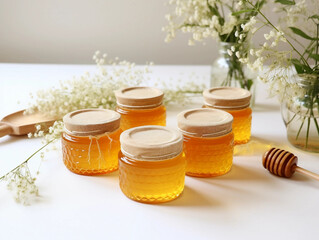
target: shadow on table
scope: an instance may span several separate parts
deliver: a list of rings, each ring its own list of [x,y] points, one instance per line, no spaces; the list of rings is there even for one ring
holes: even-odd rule
[[[200,193],[194,189],[189,187],[190,186],[185,185],[185,187],[183,193],[176,199],[170,202],[169,202],[157,205],[160,206],[170,206],[179,207],[177,206],[184,207],[192,207],[211,206],[217,206],[221,205],[221,202],[219,202],[215,199],[208,198],[208,196]]]
[[[237,181],[245,181],[250,182],[248,181],[254,182],[258,181],[259,182],[266,182],[270,180],[266,169],[264,170],[266,171],[257,171],[251,168],[245,167],[238,164],[233,164],[232,169],[227,174],[220,176],[216,177],[202,178],[193,178],[199,181],[200,181],[211,184],[214,184],[218,182],[226,182],[234,180]],[[262,164],[260,164],[261,169],[263,168]]]
[[[271,182],[277,178],[283,179],[285,178],[281,177],[275,175],[271,173],[262,166],[262,162],[260,162],[260,168],[264,170],[265,171],[257,171],[253,169],[239,165],[240,164],[233,164],[232,168],[230,172],[222,176],[213,178],[198,178],[202,181],[208,183],[213,184],[230,181],[232,180],[250,182],[268,182],[272,184]],[[286,178],[287,181],[308,182],[312,180],[310,178],[297,173],[295,174],[294,174],[292,178]],[[319,183],[318,186],[319,188]]]
[[[252,136],[250,141],[248,143],[241,145],[236,145],[234,148],[234,156],[254,156],[259,155],[262,157],[263,154],[271,148],[274,147],[278,148],[287,149],[288,147],[287,145],[282,143],[283,142],[271,141],[260,137]]]
[[[212,182],[214,179],[219,180],[229,180],[248,181],[263,181],[265,182],[269,180],[269,178],[267,175],[267,171],[265,168],[265,172],[257,171],[251,168],[245,167],[238,164],[233,164],[232,168],[230,172],[222,176],[216,178],[212,178]],[[260,164],[260,168],[262,169],[263,167],[261,161]]]
[[[100,179],[104,178],[109,180],[116,181],[118,184],[119,179],[118,181],[119,177],[119,171],[117,170],[115,171],[110,173],[98,175],[89,176],[85,176],[83,177],[88,177],[93,178]]]

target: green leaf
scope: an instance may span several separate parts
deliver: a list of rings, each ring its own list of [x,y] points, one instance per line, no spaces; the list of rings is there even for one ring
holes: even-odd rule
[[[212,14],[212,15],[216,15],[216,16],[220,17],[220,15],[217,9],[218,8],[216,8],[209,4],[208,0],[206,1],[207,3],[207,5],[209,9]]]
[[[304,73],[302,66],[298,60],[296,59],[292,59],[291,61],[295,68],[297,73],[300,74]]]
[[[301,30],[297,28],[293,27],[289,27],[294,33],[306,39],[311,40],[319,40],[316,38],[311,37]]]
[[[315,19],[319,20],[319,15],[315,14],[317,15],[313,15],[309,17],[307,18],[309,19]]]
[[[247,82],[247,90],[250,90],[253,84],[253,80],[252,79],[248,79]]]
[[[280,3],[284,5],[295,5],[295,1],[293,0],[276,0],[275,3]]]
[[[237,16],[243,14],[241,13],[253,12],[256,10],[252,9],[246,9],[244,10],[243,10],[235,12],[232,13],[233,16]]]
[[[309,57],[317,61],[319,61],[319,54],[310,54]]]
[[[291,61],[295,68],[297,73],[300,74],[308,73],[310,74],[312,73],[312,69],[306,65],[302,64],[298,59],[291,59]]]

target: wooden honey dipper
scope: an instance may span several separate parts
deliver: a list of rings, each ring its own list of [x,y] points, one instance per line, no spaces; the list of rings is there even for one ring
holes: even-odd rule
[[[319,181],[319,175],[311,172],[303,168],[297,166],[298,158],[298,157],[291,153],[287,151],[276,148],[271,148],[270,150],[264,153],[263,158],[263,166],[267,169],[272,173],[278,176],[283,177],[290,178],[294,173],[295,171],[313,178],[314,179]]]

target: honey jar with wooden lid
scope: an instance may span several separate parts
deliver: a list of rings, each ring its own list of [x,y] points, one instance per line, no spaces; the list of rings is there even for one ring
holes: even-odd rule
[[[156,88],[146,87],[128,87],[115,91],[115,95],[117,100],[117,106],[116,111],[121,114],[121,128],[123,131],[134,127],[148,125],[155,125],[166,126],[166,108],[162,103],[163,101],[164,93],[160,90]]]
[[[65,127],[62,136],[62,142],[63,160],[66,167],[71,171],[78,174],[87,175],[97,175],[112,172],[118,169],[118,153],[120,150],[120,145],[119,138],[121,133],[120,126],[120,114],[112,110],[100,109],[82,109],[66,114],[63,119]]]
[[[251,134],[252,108],[251,110],[250,106],[251,93],[247,90],[241,88],[229,87],[216,87],[214,88],[208,89],[203,92],[204,102],[204,106],[202,107],[209,108],[220,109],[228,112],[234,117],[233,124],[234,141],[235,145],[244,144],[250,140]]]
[[[166,127],[165,126],[144,126],[132,128],[123,132],[120,137],[121,147],[121,151],[119,154],[119,175],[120,187],[123,193],[129,198],[133,200],[145,203],[157,203],[170,201],[178,197],[182,192],[184,188],[185,172],[185,167],[186,163],[183,153],[183,139],[182,135],[179,131]]]
[[[177,115],[178,126],[184,137],[184,152],[186,160],[186,175],[198,177],[212,177],[222,175],[231,170],[233,158],[233,147],[234,137],[232,131],[232,123],[233,119],[232,115],[224,111],[220,110],[205,108],[201,108],[197,109],[185,110]]]

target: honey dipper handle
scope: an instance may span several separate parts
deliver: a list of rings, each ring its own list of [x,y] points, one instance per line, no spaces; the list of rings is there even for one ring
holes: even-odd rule
[[[295,171],[308,176],[318,181],[319,181],[319,175],[309,171],[303,168],[296,166],[295,169]]]
[[[2,137],[12,133],[13,131],[13,129],[11,128],[12,127],[6,124],[1,124],[0,122],[0,137]]]

